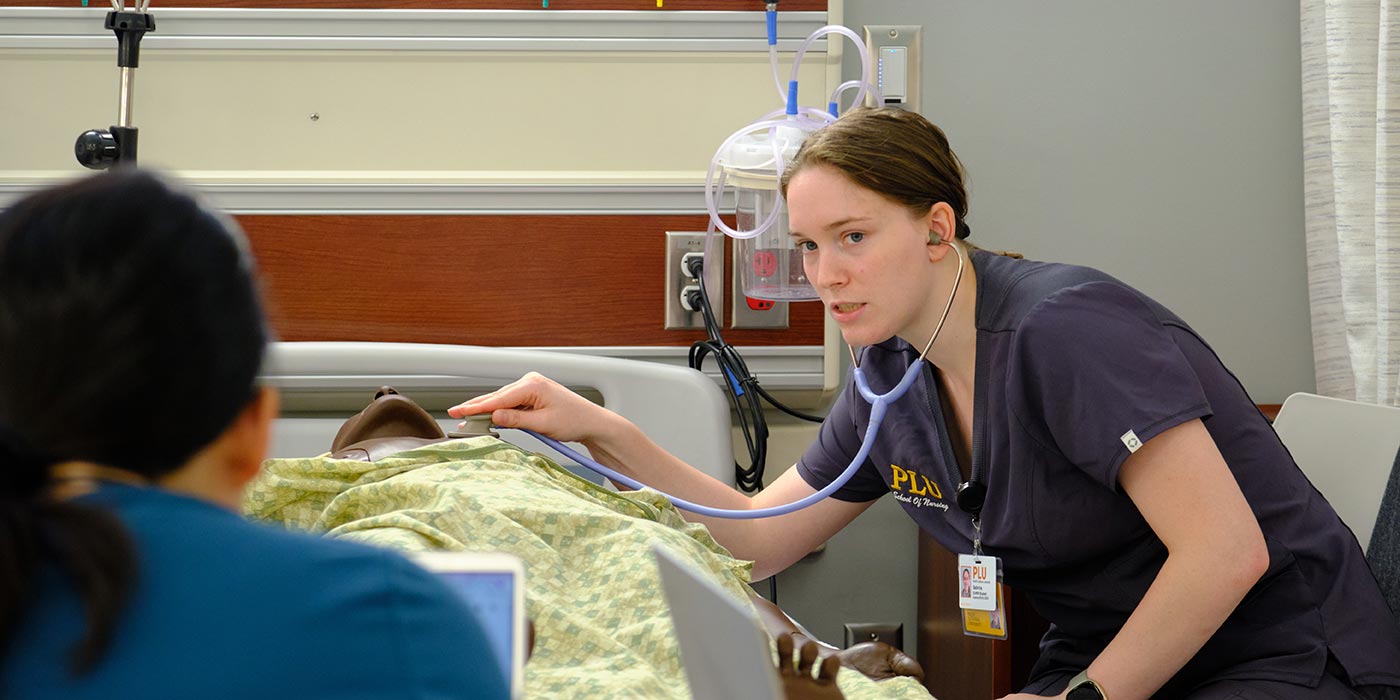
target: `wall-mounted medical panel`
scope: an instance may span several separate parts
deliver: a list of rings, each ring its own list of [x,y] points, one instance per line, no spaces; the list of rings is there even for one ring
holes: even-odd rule
[[[134,125],[141,129],[141,160],[208,184],[253,180],[296,183],[403,181],[426,183],[697,183],[718,144],[736,127],[782,105],[767,57],[762,12],[593,13],[589,12],[205,10],[174,8],[155,12],[157,31],[145,37],[133,104]],[[102,9],[6,9],[0,15],[0,81],[7,86],[7,127],[0,135],[0,185],[50,180],[80,171],[71,154],[78,133],[116,123],[115,38],[102,28]],[[819,40],[800,72],[813,104],[824,104],[832,61]],[[783,13],[783,73],[801,37],[824,22],[824,13]]]
[[[313,216],[245,215],[237,217],[247,233],[260,266],[274,330],[282,341],[339,340],[464,344],[487,346],[593,348],[603,354],[683,364],[689,344],[705,337],[703,332],[665,330],[659,299],[665,284],[660,231],[704,229],[704,215],[327,215]],[[820,303],[792,304],[789,328],[726,331],[725,341],[742,348],[749,365],[769,387],[821,390],[823,383],[824,312]]]
[[[804,38],[840,14],[839,3],[784,2],[779,15],[779,76],[770,68],[762,3],[747,11],[714,11],[703,2],[634,5],[553,1],[549,10],[521,9],[522,3],[401,4],[391,9],[311,9],[304,0],[259,10],[260,2],[231,1],[150,8],[158,28],[144,38],[131,113],[140,133],[140,163],[166,170],[238,216],[248,232],[264,272],[276,331],[286,340],[358,340],[550,347],[680,363],[699,331],[665,331],[661,311],[663,231],[705,229],[703,182],[714,151],[732,131],[781,106],[779,89]],[[119,89],[115,37],[101,26],[107,7],[0,7],[0,72],[6,128],[0,134],[0,207],[37,187],[83,174],[71,150],[78,133],[115,124]],[[838,374],[833,335],[815,303],[793,311],[788,329],[733,331],[725,340],[746,349],[749,364],[771,388],[831,390]],[[823,105],[840,77],[840,43],[813,42],[799,74],[802,104]]]

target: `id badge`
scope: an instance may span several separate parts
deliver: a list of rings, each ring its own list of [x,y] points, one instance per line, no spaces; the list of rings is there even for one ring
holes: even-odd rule
[[[964,635],[1004,640],[1008,637],[1004,589],[999,558],[983,555],[965,554],[958,557],[958,578],[959,606],[962,612]]]

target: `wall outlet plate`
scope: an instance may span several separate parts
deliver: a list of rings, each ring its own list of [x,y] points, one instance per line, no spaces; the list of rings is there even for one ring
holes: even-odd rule
[[[691,285],[698,285],[698,281],[683,270],[682,261],[687,253],[704,253],[707,232],[679,232],[667,231],[666,236],[664,302],[664,328],[668,330],[705,329],[703,314],[698,311],[690,311],[683,307],[681,300],[682,290]],[[706,288],[712,310],[720,316],[719,321],[723,326],[724,301],[723,286],[723,240],[719,240],[720,254],[715,256],[716,260],[708,260],[704,271]]]
[[[844,628],[844,648],[850,648],[857,644],[873,641],[883,642],[898,649],[903,649],[903,636],[902,623],[845,623]]]

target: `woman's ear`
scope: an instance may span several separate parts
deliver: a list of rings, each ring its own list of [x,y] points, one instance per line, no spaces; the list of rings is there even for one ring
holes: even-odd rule
[[[254,398],[248,403],[230,428],[234,434],[231,449],[236,480],[244,483],[256,476],[265,457],[270,440],[271,429],[279,411],[280,399],[279,392],[273,387],[260,386],[256,388]]]
[[[951,243],[956,237],[956,216],[950,205],[944,202],[938,202],[932,206],[921,222],[927,229],[929,238],[928,242],[930,257],[935,262],[943,257],[949,249],[947,244]]]
[[[269,387],[257,387],[254,394],[228,427],[220,435],[198,452],[182,467],[158,480],[161,485],[171,490],[191,494],[238,511],[245,486],[256,476],[266,455],[272,424],[278,412],[279,398],[276,390]]]

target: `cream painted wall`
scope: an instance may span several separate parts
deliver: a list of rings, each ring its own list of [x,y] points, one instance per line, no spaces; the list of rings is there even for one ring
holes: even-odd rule
[[[302,177],[305,171],[333,171],[339,177],[441,179],[460,181],[698,182],[719,143],[739,126],[780,105],[766,55],[753,53],[543,52],[202,51],[145,49],[137,76],[133,122],[141,129],[141,161],[177,171],[218,171],[227,176]],[[6,85],[5,128],[0,133],[0,172],[79,172],[70,147],[79,132],[116,122],[118,73],[110,50],[0,50],[0,84]],[[802,68],[802,79],[816,96],[827,81],[821,54]]]

